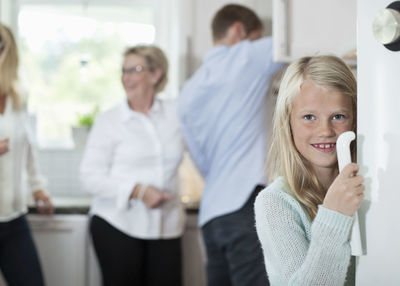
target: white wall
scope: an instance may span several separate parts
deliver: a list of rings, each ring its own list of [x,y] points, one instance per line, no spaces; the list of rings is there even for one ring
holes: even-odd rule
[[[18,0],[0,0],[0,22],[10,27],[13,31],[14,35],[16,35],[17,29],[17,22]]]

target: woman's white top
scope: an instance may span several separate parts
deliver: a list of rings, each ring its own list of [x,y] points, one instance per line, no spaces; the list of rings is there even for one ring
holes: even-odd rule
[[[20,216],[27,212],[28,184],[31,191],[41,190],[45,190],[45,180],[40,174],[37,166],[36,155],[33,145],[34,139],[32,132],[29,126],[28,117],[25,110],[17,111],[14,110],[12,100],[8,96],[6,103],[4,113],[0,115],[0,139],[9,138],[9,151],[0,156],[0,222],[7,222]]]
[[[97,118],[89,136],[81,167],[81,180],[85,190],[94,196],[90,214],[100,216],[122,232],[135,238],[148,239],[175,238],[182,235],[185,215],[178,191],[177,170],[182,159],[183,149],[183,141],[179,130],[176,112],[175,102],[155,99],[153,106],[147,115],[133,111],[129,106],[127,101],[101,114]],[[136,184],[145,184],[153,186],[172,194],[172,198],[159,207],[152,209],[148,208],[141,200],[129,198]]]

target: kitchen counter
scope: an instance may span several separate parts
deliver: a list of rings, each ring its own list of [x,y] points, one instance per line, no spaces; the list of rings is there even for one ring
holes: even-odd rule
[[[54,214],[87,214],[89,210],[91,202],[91,197],[52,197],[52,201],[54,206]],[[32,200],[28,205],[29,213],[34,214],[38,214],[37,210]]]
[[[90,219],[87,215],[91,201],[91,197],[53,197],[52,199],[55,206],[55,215],[51,216],[38,215],[32,201],[29,208],[29,215],[27,216],[41,259],[42,264],[48,285],[69,286],[69,285],[84,286],[94,286],[101,285],[101,279],[100,270],[91,242],[88,225]],[[205,252],[202,240],[201,231],[198,227],[198,210],[195,204],[185,204],[187,216],[184,231],[182,238],[183,268],[183,286],[206,286],[205,261]],[[56,253],[53,249],[57,249]]]
[[[90,197],[52,197],[52,201],[54,206],[54,214],[87,214],[89,211],[92,198]],[[192,204],[185,204],[186,214],[198,214],[198,204]],[[31,214],[36,214],[38,213],[36,208],[32,200],[28,205],[28,212]]]

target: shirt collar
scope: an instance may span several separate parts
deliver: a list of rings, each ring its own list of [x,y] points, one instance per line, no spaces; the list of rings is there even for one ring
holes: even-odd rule
[[[140,116],[143,116],[143,114],[139,112],[137,112],[131,109],[128,103],[128,100],[124,100],[122,104],[121,105],[121,120],[124,122],[129,120],[132,118],[136,118]],[[149,111],[149,116],[151,116],[160,112],[161,108],[161,101],[156,97],[154,100],[153,104]]]
[[[217,45],[210,49],[205,55],[203,61],[206,62],[208,61],[215,56],[220,53],[220,52],[225,50],[229,48],[228,46],[222,45]]]
[[[243,40],[235,44],[230,46],[226,45],[217,45],[210,49],[205,55],[203,59],[205,62],[217,55],[237,45],[243,44],[245,42],[249,42],[248,38]]]

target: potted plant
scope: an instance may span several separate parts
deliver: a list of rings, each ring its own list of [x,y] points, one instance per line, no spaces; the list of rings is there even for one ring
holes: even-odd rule
[[[96,117],[99,111],[99,106],[95,106],[93,110],[87,113],[82,114],[78,114],[78,118],[76,124],[77,125],[72,126],[72,135],[74,143],[76,148],[84,148],[86,144],[87,139],[90,129],[93,124]]]

